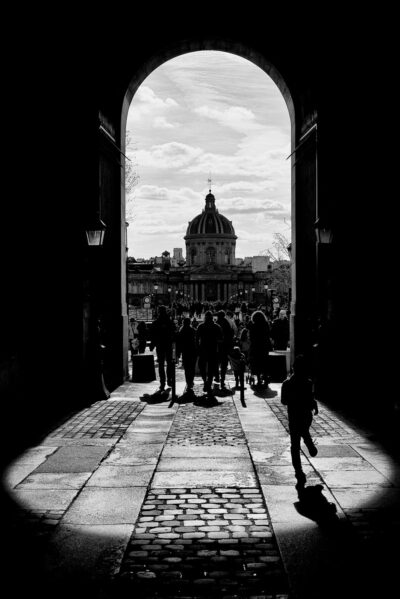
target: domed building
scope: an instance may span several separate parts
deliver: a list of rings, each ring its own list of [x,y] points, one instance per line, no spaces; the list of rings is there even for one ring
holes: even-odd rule
[[[215,203],[215,198],[210,189],[205,198],[205,206],[202,212],[189,222],[184,240],[186,244],[186,264],[190,294],[194,299],[202,301],[215,301],[228,299],[234,292],[234,282],[237,282],[237,270],[235,254],[237,237],[232,222],[219,212]]]
[[[210,189],[205,199],[205,207],[202,212],[189,222],[185,238],[186,246],[186,265],[192,267],[209,265],[229,267],[235,264],[236,235],[231,221],[221,214],[219,212],[215,205],[215,198]]]
[[[141,263],[130,262],[128,266],[128,293],[131,303],[140,302],[144,296],[150,296],[155,304],[177,301],[193,302],[240,301],[261,301],[265,296],[264,285],[268,280],[270,272],[269,258],[264,256],[236,260],[236,242],[237,238],[232,222],[218,211],[215,197],[209,189],[202,212],[189,221],[184,239],[186,246],[186,260],[183,265],[180,261],[174,260],[174,264],[162,257]],[[175,248],[174,253],[179,251]]]

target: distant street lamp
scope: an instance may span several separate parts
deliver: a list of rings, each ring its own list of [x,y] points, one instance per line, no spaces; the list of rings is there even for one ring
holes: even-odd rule
[[[155,305],[157,308],[157,296],[158,284],[154,284],[155,298]]]
[[[254,286],[251,288],[252,294],[252,302],[254,302],[255,287]]]
[[[171,293],[172,289],[171,286],[168,286],[169,302],[170,307],[171,305]]]

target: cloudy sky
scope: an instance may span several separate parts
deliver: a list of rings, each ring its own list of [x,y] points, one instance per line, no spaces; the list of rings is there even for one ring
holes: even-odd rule
[[[138,258],[159,255],[165,250],[172,252],[175,247],[186,248],[183,239],[189,221],[202,211],[210,175],[218,210],[232,221],[237,235],[236,257],[257,255],[272,247],[274,232],[282,233],[290,240],[290,160],[285,159],[290,153],[290,119],[284,99],[275,84],[264,71],[243,58],[223,52],[203,51],[182,55],[161,65],[147,77],[133,98],[128,115],[127,129],[132,141],[127,152],[140,179],[127,201],[128,239],[129,255]]]

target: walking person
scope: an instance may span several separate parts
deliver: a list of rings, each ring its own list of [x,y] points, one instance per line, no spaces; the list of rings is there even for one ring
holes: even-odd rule
[[[164,392],[166,381],[168,386],[172,386],[173,373],[172,350],[172,346],[175,336],[175,326],[168,314],[166,306],[160,305],[158,309],[158,316],[151,326],[150,331],[150,351],[156,348],[158,364],[160,386],[159,390]],[[166,372],[165,370],[166,363]]]
[[[232,368],[235,379],[235,385],[236,389],[245,391],[244,382],[244,375],[246,368],[246,359],[244,353],[241,351],[239,346],[234,346],[232,350],[229,355],[229,358]]]
[[[217,314],[217,324],[221,327],[222,333],[222,339],[218,349],[218,366],[215,378],[216,382],[220,382],[221,389],[225,388],[225,380],[228,363],[228,357],[233,347],[234,332],[233,329],[225,315],[225,311],[219,310]]]
[[[193,392],[194,381],[196,360],[197,358],[196,333],[196,329],[192,327],[190,317],[184,317],[182,326],[179,331],[177,337],[177,359],[182,355],[182,361],[184,369],[186,385],[186,392]]]
[[[271,338],[272,336],[274,350],[278,351],[287,349],[289,338],[289,323],[286,314],[284,310],[280,310],[279,315],[273,320],[271,328]]]
[[[218,346],[223,340],[223,334],[220,326],[214,322],[212,311],[207,310],[204,315],[204,321],[198,327],[196,333],[196,341],[199,358],[199,367],[201,375],[203,379],[204,385],[203,389],[206,393],[211,394],[212,390],[213,377],[217,371],[218,365]]]
[[[249,359],[251,374],[257,378],[257,386],[263,386],[268,387],[268,361],[269,353],[272,349],[270,337],[270,328],[265,314],[260,310],[253,313],[248,326],[249,330]]]
[[[287,407],[291,447],[291,458],[297,481],[296,488],[299,492],[305,487],[306,477],[302,469],[300,453],[300,447],[301,439],[303,439],[311,457],[315,457],[318,451],[312,439],[309,431],[313,418],[313,413],[318,415],[318,406],[314,397],[312,381],[308,376],[304,356],[298,355],[295,360],[293,366],[293,374],[282,383],[281,394],[281,403]]]

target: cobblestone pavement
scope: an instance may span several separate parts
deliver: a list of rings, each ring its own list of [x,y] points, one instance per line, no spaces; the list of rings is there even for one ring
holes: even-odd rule
[[[245,444],[245,436],[237,416],[237,412],[232,400],[216,396],[215,400],[211,403],[203,397],[202,388],[199,384],[194,390],[196,398],[193,402],[180,404],[174,421],[174,425],[169,434],[167,441],[167,445],[215,445],[234,446],[240,444]]]
[[[118,438],[122,436],[144,407],[143,405],[129,401],[100,401],[75,415],[62,425],[49,434],[49,438],[69,438],[74,439],[83,438]]]
[[[128,579],[134,586],[136,597],[194,597],[206,595],[216,597],[275,597],[286,589],[286,578],[262,494],[259,489],[234,487],[224,488],[196,488],[152,489],[145,500],[121,568],[121,579],[127,584]]]

